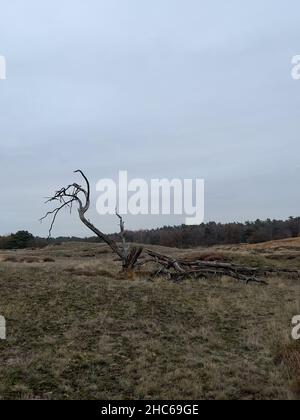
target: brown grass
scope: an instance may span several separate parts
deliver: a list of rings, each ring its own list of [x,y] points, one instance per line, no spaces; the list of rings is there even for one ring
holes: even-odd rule
[[[75,276],[94,277],[98,277],[115,278],[115,277],[112,273],[107,270],[101,269],[99,269],[77,268],[72,267],[64,270],[66,272],[71,274]]]
[[[253,285],[245,286],[227,277],[211,280],[190,280],[175,284],[160,278],[152,280],[149,271],[142,271],[129,280],[120,275],[120,267],[102,245],[61,244],[62,246],[33,251],[3,252],[0,256],[0,314],[7,318],[7,341],[0,341],[0,399],[256,399],[299,399],[299,344],[290,339],[292,317],[300,313],[300,283],[296,278],[272,277],[268,287]],[[221,247],[207,251],[198,249],[191,252],[224,255],[236,261],[254,264],[265,262],[264,256],[253,254],[242,247],[239,251]],[[163,249],[171,255],[187,255],[188,251]],[[39,259],[39,263],[27,264],[28,257]],[[286,264],[279,260],[268,264]],[[50,265],[44,259],[54,259]],[[85,254],[97,256],[79,257]],[[15,261],[4,261],[13,257]]]
[[[19,260],[15,257],[11,256],[6,256],[8,257],[3,257],[2,261],[6,262],[10,262],[17,263],[18,261]]]
[[[294,341],[296,342],[291,342],[281,347],[276,356],[276,362],[281,363],[287,372],[289,377],[290,385],[292,391],[296,397],[300,399],[300,341]]]
[[[43,261],[43,262],[48,263],[53,263],[56,261],[52,258],[46,257],[48,258],[44,258]]]

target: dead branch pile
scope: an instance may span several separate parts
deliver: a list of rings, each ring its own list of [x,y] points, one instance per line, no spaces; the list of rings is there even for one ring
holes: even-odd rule
[[[194,261],[188,261],[179,259],[175,259],[148,249],[144,250],[149,258],[144,261],[144,263],[156,263],[159,267],[155,275],[166,275],[169,279],[178,281],[189,277],[194,278],[201,278],[199,277],[209,278],[219,276],[228,276],[233,278],[246,284],[252,282],[266,285],[267,283],[265,279],[268,274],[275,273],[287,273],[300,275],[297,270],[281,269],[277,269],[266,267],[252,267],[230,263],[215,262],[198,260]]]

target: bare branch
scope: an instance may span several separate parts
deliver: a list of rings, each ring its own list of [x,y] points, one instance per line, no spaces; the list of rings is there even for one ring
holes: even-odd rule
[[[63,204],[59,207],[56,208],[52,211],[47,212],[45,216],[40,219],[41,222],[51,215],[53,215],[49,230],[48,239],[52,238],[51,237],[52,231],[58,214],[64,207],[68,207],[73,205],[72,204],[76,199],[75,197],[70,200],[66,202],[66,201],[63,200]]]
[[[81,175],[84,179],[86,183],[87,190],[85,190],[82,188],[78,186],[79,190],[85,194],[86,199],[86,203],[83,210],[84,210],[85,213],[89,208],[90,204],[90,184],[88,179],[85,175],[81,169],[74,171],[74,173],[80,173]]]
[[[119,218],[120,222],[119,227],[120,225],[120,231],[119,235],[122,245],[123,255],[124,261],[126,261],[128,254],[128,247],[126,243],[125,228],[125,224],[122,217],[118,212],[117,207],[116,209],[116,216]]]

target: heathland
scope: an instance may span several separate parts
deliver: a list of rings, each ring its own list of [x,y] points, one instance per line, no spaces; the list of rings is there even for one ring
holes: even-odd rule
[[[142,269],[131,278],[126,278],[120,271],[120,266],[107,246],[102,244],[78,243],[65,243],[38,249],[0,251],[0,314],[7,320],[7,340],[0,340],[0,399],[246,399],[300,399],[300,342],[291,339],[291,321],[293,316],[300,314],[300,281],[296,275],[271,275],[267,286],[252,284],[246,285],[228,277],[216,277],[212,279],[193,279],[175,282],[159,277],[153,278],[148,270]],[[167,255],[243,263],[255,266],[265,265],[274,267],[297,268],[300,262],[300,237],[254,245],[217,246],[209,248],[184,249],[153,247]]]

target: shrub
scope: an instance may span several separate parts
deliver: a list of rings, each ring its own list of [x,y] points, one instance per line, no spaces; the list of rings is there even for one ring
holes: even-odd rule
[[[22,249],[27,248],[34,245],[34,236],[30,233],[26,231],[18,231],[18,232],[7,237],[1,238],[0,244],[0,248],[5,249]]]

